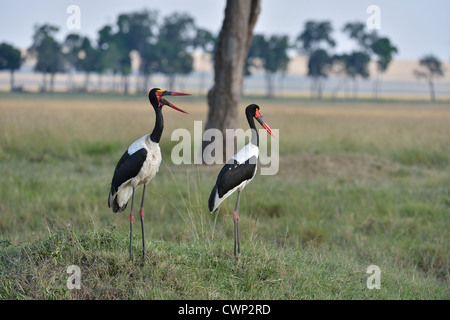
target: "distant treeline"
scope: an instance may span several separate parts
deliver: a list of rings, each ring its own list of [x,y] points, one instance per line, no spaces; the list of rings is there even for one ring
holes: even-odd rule
[[[135,12],[119,14],[114,25],[106,25],[99,29],[96,41],[76,33],[68,34],[62,43],[58,42],[55,37],[60,27],[49,24],[35,26],[32,43],[27,52],[27,56],[36,59],[34,70],[43,74],[42,91],[54,91],[54,74],[65,73],[69,75],[69,90],[88,91],[90,74],[99,74],[97,88],[102,89],[102,76],[106,74],[119,77],[120,81],[112,86],[112,91],[129,94],[129,78],[132,72],[131,61],[131,53],[137,53],[139,57],[139,73],[142,80],[138,82],[137,92],[145,92],[148,88],[150,77],[158,72],[167,76],[167,87],[172,90],[177,76],[190,74],[193,70],[193,51],[198,50],[214,58],[218,37],[210,31],[197,26],[193,17],[186,13],[173,13],[160,19],[157,10],[143,10]],[[352,83],[354,98],[358,93],[357,79],[373,77],[374,81],[373,94],[377,98],[379,90],[379,76],[386,71],[398,49],[388,37],[379,35],[375,30],[369,30],[363,22],[353,22],[345,24],[341,31],[357,44],[355,51],[341,54],[332,53],[336,43],[331,22],[327,21],[307,21],[297,37],[292,40],[286,35],[273,35],[255,34],[248,55],[244,73],[249,76],[253,70],[264,70],[266,77],[266,93],[268,97],[274,96],[274,84],[273,77],[278,74],[282,77],[286,74],[290,59],[288,54],[289,50],[295,50],[299,53],[308,56],[307,75],[311,80],[311,93],[313,97],[321,98],[325,81],[331,75],[342,78],[341,84],[336,87],[333,94],[337,94],[348,81]],[[14,81],[14,71],[18,70],[25,59],[13,45],[2,43],[0,47],[0,70],[8,70],[11,74],[11,90],[15,90]],[[418,79],[425,78],[430,86],[430,97],[434,100],[434,79],[443,75],[441,63],[435,56],[427,55],[420,60],[421,69],[414,72]],[[71,79],[75,71],[85,73],[85,80],[82,87],[76,87]],[[370,75],[368,66],[371,60],[375,60],[377,64],[376,75]]]

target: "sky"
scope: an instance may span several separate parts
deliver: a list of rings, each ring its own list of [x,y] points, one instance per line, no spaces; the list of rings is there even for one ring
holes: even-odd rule
[[[302,30],[306,20],[330,20],[335,30],[333,34],[339,45],[335,48],[336,53],[349,51],[356,46],[342,34],[341,29],[346,22],[366,22],[370,15],[366,9],[371,5],[377,5],[380,9],[380,28],[377,32],[383,36],[388,36],[399,49],[397,59],[415,60],[427,54],[434,54],[443,61],[450,61],[450,0],[379,0],[262,0],[261,14],[258,19],[254,32],[270,35],[275,34],[288,34],[292,42]],[[131,12],[145,8],[158,10],[162,17],[175,12],[187,12],[194,17],[197,26],[208,29],[215,33],[219,33],[223,20],[226,0],[112,0],[108,1],[90,0],[16,0],[12,1],[3,1],[0,13],[0,42],[7,42],[21,48],[28,48],[32,41],[33,27],[37,24],[49,23],[61,27],[57,37],[61,42],[68,33],[74,32],[68,29],[66,22],[70,15],[65,12],[70,5],[79,5],[81,16],[81,29],[76,32],[96,40],[98,30],[106,24],[114,24],[119,13]]]

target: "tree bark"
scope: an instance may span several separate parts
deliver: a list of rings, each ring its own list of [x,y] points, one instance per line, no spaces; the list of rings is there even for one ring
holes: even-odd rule
[[[150,78],[150,74],[144,74],[143,86],[141,90],[142,93],[148,93],[149,87]]]
[[[124,91],[124,95],[128,95],[129,93],[129,85],[128,80],[129,80],[127,75],[123,75],[122,78],[123,76],[123,83]]]
[[[434,84],[432,80],[430,78],[429,82],[430,96],[432,102],[435,102],[435,97]]]
[[[97,90],[98,92],[102,92],[103,76],[102,72],[101,74],[100,72],[98,75],[98,81],[97,88],[98,86]]]
[[[14,70],[11,69],[10,72],[10,88],[11,92],[14,91]]]
[[[175,73],[170,73],[168,76],[168,81],[167,86],[169,89],[169,91],[172,91],[175,85],[175,81],[176,77]]]
[[[318,80],[317,97],[320,101],[322,99],[323,93],[323,82],[324,80],[319,77]]]
[[[214,64],[215,75],[214,79],[215,83],[208,93],[209,112],[205,130],[214,128],[221,130],[223,137],[223,156],[225,156],[226,147],[225,134],[225,129],[236,129],[238,124],[238,116],[239,112],[244,110],[239,104],[244,77],[244,68],[245,62],[251,43],[253,31],[255,25],[260,11],[261,0],[227,0],[225,12],[225,16],[219,38],[218,46],[215,57],[215,66]],[[210,142],[206,140],[203,144],[202,151],[208,145],[217,141]]]
[[[47,79],[46,74],[47,76],[46,72],[43,72],[43,82],[41,91],[44,92],[48,91],[47,90]]]
[[[379,82],[380,72],[381,71],[377,70],[376,76],[373,87],[373,97],[374,99],[378,99],[379,86]]]
[[[274,96],[274,90],[273,85],[274,87],[273,80],[273,73],[267,72],[266,73],[266,97],[270,99],[272,99]]]
[[[89,82],[89,77],[90,73],[89,72],[85,72],[85,76],[84,91],[87,92],[88,92]]]
[[[54,83],[55,73],[51,73],[50,76],[50,91],[53,92],[54,92]]]

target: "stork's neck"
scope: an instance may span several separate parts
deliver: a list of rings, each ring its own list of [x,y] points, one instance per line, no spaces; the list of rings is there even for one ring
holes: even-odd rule
[[[161,108],[155,108],[156,119],[155,122],[155,126],[150,136],[150,138],[153,142],[158,143],[160,141],[164,126],[164,122],[162,113]]]
[[[247,119],[251,130],[251,143],[256,146],[259,146],[259,137],[258,132],[255,125],[254,118],[255,117],[247,115]]]

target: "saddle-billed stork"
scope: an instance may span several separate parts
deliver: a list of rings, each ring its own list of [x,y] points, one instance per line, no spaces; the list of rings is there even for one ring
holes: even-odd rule
[[[259,154],[259,137],[255,125],[254,118],[266,129],[268,133],[276,138],[268,124],[264,120],[260,112],[260,108],[257,104],[252,104],[247,107],[245,111],[248,122],[251,129],[251,141],[225,164],[219,173],[216,183],[210,195],[208,203],[210,212],[214,213],[222,202],[233,193],[237,190],[238,192],[237,199],[233,216],[234,224],[234,252],[235,258],[240,252],[239,221],[239,205],[241,192],[244,188],[255,176],[257,169],[257,161]]]
[[[162,111],[162,107],[165,105],[184,113],[188,113],[173,105],[164,98],[166,96],[183,96],[188,94],[168,91],[155,88],[149,92],[148,97],[150,102],[154,109],[156,116],[155,126],[151,134],[148,134],[137,140],[127,149],[118,162],[113,175],[108,201],[108,205],[115,213],[124,211],[127,206],[130,196],[131,198],[130,223],[130,245],[129,249],[130,259],[132,259],[132,234],[134,217],[133,212],[135,190],[138,186],[143,185],[143,190],[141,204],[139,212],[141,223],[142,233],[143,259],[145,256],[145,249],[144,228],[143,224],[144,216],[144,198],[147,185],[151,179],[155,176],[159,169],[162,158],[159,143],[163,131],[164,123]]]

